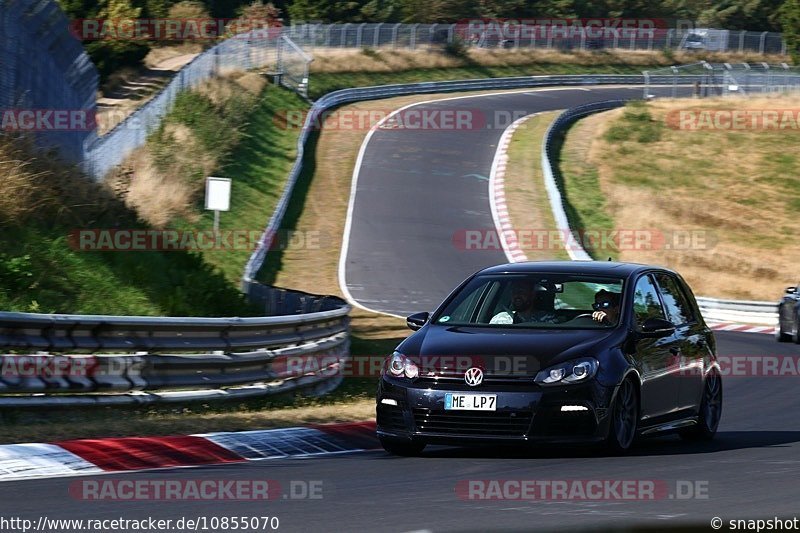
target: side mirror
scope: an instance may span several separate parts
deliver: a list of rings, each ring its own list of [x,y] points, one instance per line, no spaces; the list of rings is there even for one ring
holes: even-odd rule
[[[795,294],[797,290],[798,289],[794,286],[790,286],[785,289],[785,293],[788,294]]]
[[[419,312],[411,315],[407,317],[406,322],[407,325],[411,330],[416,331],[422,328],[428,321],[430,316],[428,312]]]
[[[652,317],[645,320],[639,330],[640,336],[647,338],[657,338],[669,336],[675,332],[676,328],[672,323],[665,319],[654,317]]]

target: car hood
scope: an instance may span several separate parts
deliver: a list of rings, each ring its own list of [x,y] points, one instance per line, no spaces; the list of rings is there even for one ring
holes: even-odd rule
[[[578,357],[595,356],[619,341],[618,330],[590,330],[506,329],[487,332],[487,328],[449,327],[429,324],[407,339],[398,346],[398,351],[421,362],[423,375],[442,375],[461,372],[472,366],[479,366],[489,375],[495,374],[534,375],[541,369]]]

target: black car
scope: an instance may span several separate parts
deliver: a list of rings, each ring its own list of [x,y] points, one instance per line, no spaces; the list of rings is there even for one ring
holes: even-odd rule
[[[420,453],[427,444],[534,443],[601,443],[614,453],[628,451],[637,436],[676,431],[688,439],[712,439],[721,418],[722,386],[713,333],[705,324],[690,288],[677,273],[662,268],[628,263],[567,261],[506,264],[485,269],[465,280],[431,315],[422,312],[409,316],[406,323],[416,332],[399,344],[384,365],[377,393],[377,434],[385,450],[408,456]]]
[[[785,293],[778,305],[778,326],[776,330],[776,337],[779,342],[786,342],[791,340],[800,345],[800,291],[797,286],[790,286],[785,289]]]

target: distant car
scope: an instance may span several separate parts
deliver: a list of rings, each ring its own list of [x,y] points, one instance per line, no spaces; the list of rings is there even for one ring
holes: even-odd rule
[[[706,48],[705,35],[694,33],[690,33],[686,38],[683,44],[683,48],[689,50],[702,50]]]
[[[514,263],[487,268],[466,279],[432,314],[418,313],[407,317],[407,325],[416,332],[399,344],[385,363],[377,393],[377,434],[385,450],[398,455],[418,455],[427,444],[538,443],[603,443],[610,452],[627,452],[637,436],[677,431],[686,439],[711,439],[715,436],[722,412],[722,384],[713,333],[704,322],[691,290],[677,273],[661,268],[626,263],[565,261]]]
[[[720,51],[724,51],[728,50],[730,34],[730,30],[708,29],[695,28],[684,35],[681,41],[681,48],[687,50]]]
[[[779,342],[785,342],[792,341],[800,345],[800,288],[797,286],[790,286],[785,289],[785,293],[778,305],[778,326],[776,330],[776,337]]]

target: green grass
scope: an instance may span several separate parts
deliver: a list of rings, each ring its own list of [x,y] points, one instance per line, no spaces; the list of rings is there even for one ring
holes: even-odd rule
[[[627,104],[621,118],[617,121],[608,129],[604,135],[605,140],[609,142],[619,142],[634,141],[638,143],[650,143],[655,142],[661,139],[664,127],[663,121],[658,121],[653,119],[652,115],[644,103],[639,101]]]
[[[180,252],[98,252],[80,251],[72,247],[68,235],[72,228],[64,225],[29,224],[23,227],[5,227],[0,233],[0,310],[29,312],[126,315],[221,316],[254,314],[254,310],[222,276],[196,254]]]
[[[623,64],[605,64],[591,65],[538,63],[534,64],[513,66],[488,66],[476,65],[464,67],[436,68],[418,68],[393,72],[348,72],[334,73],[312,72],[309,85],[309,95],[313,100],[331,91],[353,87],[372,86],[391,84],[500,77],[545,75],[598,74],[640,74],[647,66]]]
[[[296,145],[299,129],[286,127],[276,118],[287,111],[306,111],[309,105],[294,93],[285,89],[269,86],[258,103],[247,116],[247,125],[241,132],[241,140],[222,157],[222,165],[215,175],[232,179],[231,210],[220,214],[220,230],[244,231],[257,234],[263,231],[283,191],[285,182],[296,156]],[[219,270],[232,285],[238,286],[246,263],[252,253],[250,248],[231,250],[203,252],[204,260]],[[208,230],[213,227],[213,213],[203,211],[199,221],[190,224],[193,229]],[[268,253],[268,258],[280,252],[276,250]],[[210,142],[219,135],[211,134]],[[202,124],[205,129],[209,124]]]
[[[518,127],[513,134],[507,151],[508,159],[504,185],[508,208],[513,226],[518,230],[555,231],[556,227],[548,197],[544,186],[541,167],[541,146],[544,135],[551,122],[557,117],[560,111],[542,113],[527,120]],[[543,248],[523,249],[529,260],[566,260],[570,257],[561,242],[551,242],[548,238]]]
[[[556,143],[556,151],[559,155],[558,164],[561,170],[561,181],[559,185],[562,192],[563,204],[571,227],[579,232],[588,231],[604,233],[614,229],[614,220],[606,205],[606,199],[600,188],[598,172],[593,166],[586,164],[588,146],[579,129],[583,125],[580,121],[573,124]],[[618,251],[605,247],[601,250],[593,248],[590,240],[585,239],[583,245],[588,254],[595,259],[618,259]]]
[[[13,311],[135,315],[208,316],[252,315],[257,311],[245,302],[238,289],[244,266],[252,251],[247,245],[233,251],[179,252],[90,252],[75,250],[68,236],[73,229],[108,228],[147,228],[129,209],[115,199],[102,198],[102,190],[95,186],[87,203],[97,202],[100,216],[88,224],[78,220],[63,220],[48,210],[39,214],[40,219],[0,229],[0,308]],[[165,133],[168,124],[179,123],[190,129],[202,151],[214,154],[220,162],[220,169],[214,174],[234,178],[231,211],[221,214],[221,228],[260,234],[273,210],[294,159],[298,130],[282,127],[274,118],[281,111],[307,109],[307,104],[294,93],[269,86],[254,104],[236,96],[216,105],[204,95],[194,92],[182,93],[160,129],[150,136],[147,143],[157,165],[168,166],[176,147],[176,140]],[[213,215],[197,204],[200,222],[179,221],[174,225],[180,229],[204,230],[212,228]],[[186,169],[186,178],[201,188],[205,174],[200,164]]]

